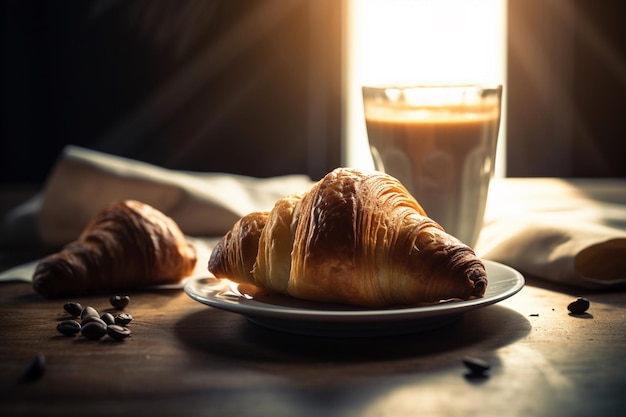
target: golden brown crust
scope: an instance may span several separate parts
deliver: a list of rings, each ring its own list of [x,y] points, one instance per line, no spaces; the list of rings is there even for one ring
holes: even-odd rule
[[[251,273],[257,254],[260,236],[266,222],[269,212],[253,212],[243,217],[235,223],[233,227],[221,240],[215,248],[209,261],[209,269],[217,278],[237,276],[240,283],[253,283],[253,278]]]
[[[291,266],[291,252],[294,240],[294,231],[298,221],[300,202],[302,198],[302,194],[293,194],[279,200],[270,213],[265,226],[260,236],[258,247],[262,249],[250,259],[253,265],[251,283],[264,288],[271,288],[281,293],[287,293]]]
[[[396,179],[381,173],[369,173],[343,168],[330,173],[299,198],[288,197],[278,202],[270,214],[260,239],[258,253],[252,275],[245,278],[237,274],[222,275],[238,282],[252,282],[258,286],[307,300],[342,303],[373,307],[437,302],[443,299],[457,298],[464,299],[483,296],[487,281],[484,265],[471,249],[446,232],[435,222],[426,216],[421,206]],[[222,259],[230,249],[239,245],[230,233],[211,256]]]
[[[176,283],[193,272],[197,259],[195,249],[189,244],[174,221],[155,208],[135,200],[128,200],[113,203],[99,212],[84,230],[77,240],[65,246],[62,250],[39,261],[33,276],[33,286],[36,292],[47,297],[55,297],[113,290],[129,289],[159,284],[167,284]]]

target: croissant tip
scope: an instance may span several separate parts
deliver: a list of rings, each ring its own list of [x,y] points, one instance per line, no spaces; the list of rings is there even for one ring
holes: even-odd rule
[[[471,294],[472,297],[481,298],[483,297],[486,291],[486,281],[482,280],[480,281],[474,285],[473,290]]]
[[[486,272],[484,266],[481,268],[475,268],[470,271],[469,277],[473,285],[469,294],[469,298],[482,298],[485,294],[488,282]]]
[[[222,261],[225,255],[224,252],[224,242],[225,238],[222,238],[214,248],[212,249],[207,266],[208,271],[215,275],[217,277],[219,277],[220,272],[222,269]]]

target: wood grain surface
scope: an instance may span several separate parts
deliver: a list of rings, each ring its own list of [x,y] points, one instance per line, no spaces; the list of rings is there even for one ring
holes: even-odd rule
[[[498,416],[617,416],[626,403],[624,392],[626,385],[626,292],[580,294],[548,288],[530,279],[523,291],[502,303],[466,313],[459,321],[439,329],[413,335],[366,339],[297,336],[265,329],[236,314],[208,307],[193,301],[181,290],[130,293],[131,301],[125,311],[132,313],[132,337],[119,342],[106,337],[98,341],[63,336],[55,330],[57,323],[67,317],[62,305],[67,301],[79,301],[83,306],[90,305],[102,312],[112,309],[107,295],[55,300],[41,299],[27,283],[0,283],[0,414],[4,416],[89,415],[294,416]],[[46,357],[43,376],[26,382],[20,379],[26,365],[37,353]],[[492,368],[482,377],[470,377],[462,361],[467,355],[486,360]],[[585,295],[592,303],[587,315],[570,316],[567,306],[577,295]]]

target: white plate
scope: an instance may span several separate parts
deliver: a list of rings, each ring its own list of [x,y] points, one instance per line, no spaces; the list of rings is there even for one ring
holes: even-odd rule
[[[335,337],[380,336],[421,332],[446,325],[458,319],[464,312],[488,306],[508,298],[520,291],[524,285],[524,278],[519,272],[505,265],[491,261],[484,261],[487,270],[488,284],[486,292],[483,298],[464,301],[447,302],[435,305],[378,309],[370,309],[339,305],[332,305],[298,300],[290,297],[262,292],[251,286],[237,284],[225,279],[207,278],[192,278],[185,283],[184,289],[188,296],[202,304],[243,315],[252,322],[271,329],[298,334]]]

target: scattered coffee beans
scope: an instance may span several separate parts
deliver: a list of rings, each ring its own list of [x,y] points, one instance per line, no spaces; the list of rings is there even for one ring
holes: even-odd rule
[[[63,307],[66,312],[74,317],[78,317],[81,315],[83,308],[81,304],[77,302],[66,302]]]
[[[57,330],[61,333],[66,336],[73,336],[80,332],[81,328],[81,324],[75,320],[67,320],[60,322],[57,326]]]
[[[73,336],[79,333],[86,338],[93,340],[98,340],[107,335],[113,339],[120,340],[127,338],[131,335],[131,331],[126,327],[133,319],[132,315],[126,312],[115,315],[109,312],[100,315],[96,309],[92,306],[82,307],[80,303],[76,302],[66,302],[62,308],[76,319],[70,320],[65,320],[57,324],[57,330],[61,333],[67,336]],[[125,296],[111,296],[110,303],[118,310],[124,309],[129,303],[131,297]]]
[[[124,296],[116,295],[110,297],[110,302],[113,307],[119,310],[123,310],[126,306],[127,307],[130,301],[130,297],[128,296]]]
[[[131,331],[127,328],[123,326],[113,324],[108,326],[106,331],[108,335],[112,338],[117,340],[121,340],[131,335]]]
[[[567,308],[573,314],[582,314],[586,312],[589,308],[590,307],[590,303],[587,299],[582,297],[578,297],[577,299],[569,304]]]

